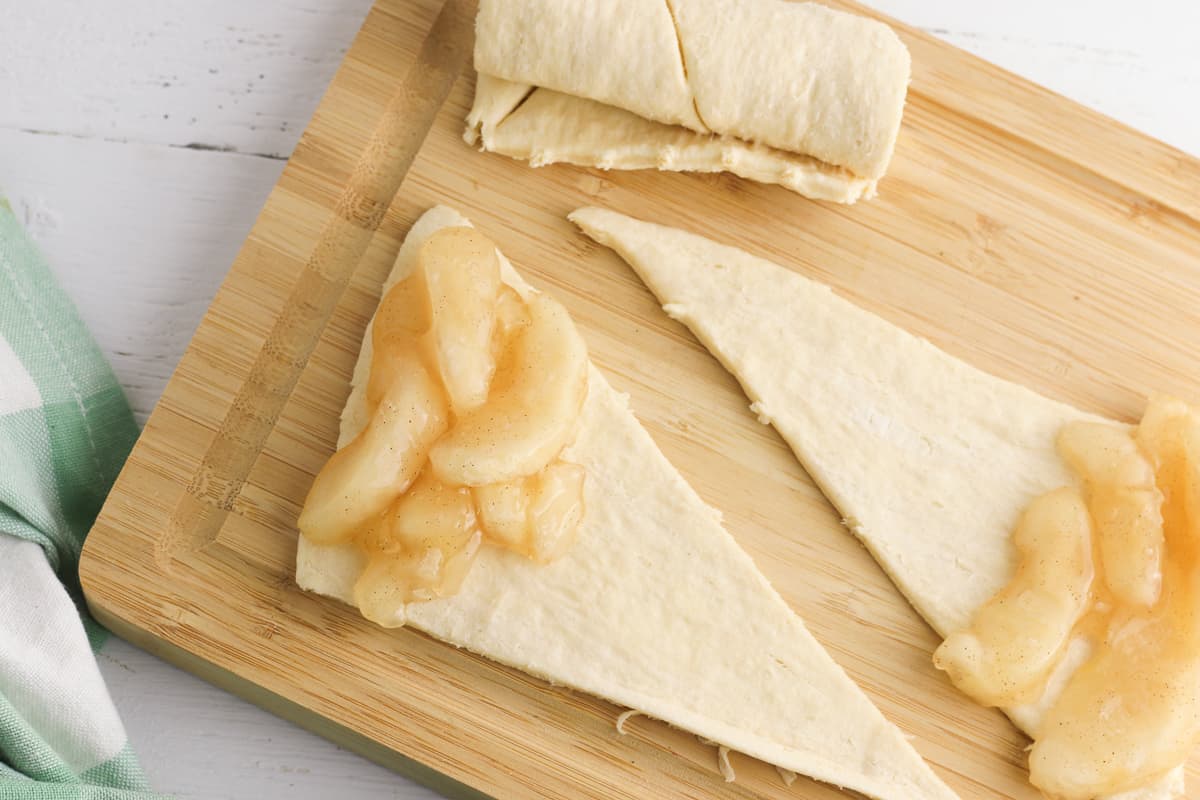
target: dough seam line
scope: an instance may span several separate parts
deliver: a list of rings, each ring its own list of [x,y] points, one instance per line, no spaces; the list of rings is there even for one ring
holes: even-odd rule
[[[691,97],[691,102],[697,119],[709,135],[714,133],[701,113],[695,90],[692,85],[691,76],[688,68],[687,59],[675,10],[670,0],[663,0],[671,21],[684,78]]]

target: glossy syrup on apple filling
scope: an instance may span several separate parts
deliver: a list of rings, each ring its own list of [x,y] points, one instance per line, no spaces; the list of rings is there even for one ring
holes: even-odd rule
[[[389,628],[403,624],[405,604],[451,595],[459,590],[482,546],[498,546],[544,564],[568,550],[583,517],[585,469],[560,457],[574,437],[587,387],[586,347],[563,306],[542,293],[525,297],[503,282],[495,246],[473,228],[455,227],[436,232],[420,249],[413,272],[387,292],[377,310],[371,329],[372,354],[366,396],[367,424],[354,439],[332,456],[313,483],[298,522],[302,535],[315,544],[355,544],[366,557],[366,566],[354,586],[354,597],[363,616]]]
[[[1035,499],[1025,511],[1013,536],[1020,563],[1012,581],[978,611],[969,629],[950,635],[935,654],[935,661],[961,689],[986,705],[1013,707],[1032,705],[1043,710],[1029,755],[1031,782],[1051,798],[1085,800],[1147,786],[1184,761],[1200,737],[1200,413],[1181,401],[1166,397],[1152,399],[1139,426],[1133,430],[1100,423],[1072,423],[1059,432],[1058,452],[1079,480],[1079,486],[1059,489]],[[1051,680],[1072,649],[1085,654],[1063,680]]]

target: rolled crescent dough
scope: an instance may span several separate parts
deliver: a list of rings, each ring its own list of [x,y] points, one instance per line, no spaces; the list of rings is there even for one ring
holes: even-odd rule
[[[1102,420],[983,372],[834,294],[829,287],[745,252],[684,231],[647,223],[607,210],[584,207],[569,216],[592,239],[615,250],[638,273],[672,318],[682,321],[739,381],[760,421],[772,423],[843,518],[925,620],[942,636],[965,627],[977,609],[1010,579],[1016,564],[1010,536],[1020,513],[1033,497],[1072,481],[1053,445],[1059,429],[1071,420]],[[1023,731],[1035,729],[1048,703],[1087,656],[1074,641],[1040,704],[1004,710]],[[1120,795],[1118,800],[1168,800],[1183,794],[1182,766],[1149,788]]]
[[[828,179],[862,183],[831,197],[829,190],[815,196],[849,202],[870,194],[888,166],[898,133],[911,66],[909,54],[894,32],[882,23],[808,3],[761,0],[481,0],[476,29],[475,66],[481,76],[466,139],[480,139],[484,148],[541,163],[560,161],[613,168],[722,169],[812,195],[803,179],[779,179],[786,172],[800,169],[792,159],[810,159],[801,171],[827,170]],[[527,121],[500,141],[496,137],[508,113],[519,113],[515,104],[498,117],[494,94],[510,94],[514,83],[531,102],[547,89],[561,96],[520,111]],[[777,163],[738,170],[732,162],[744,158],[733,142]],[[583,118],[593,134],[587,143],[572,143],[560,129],[577,127]],[[673,164],[673,154],[681,145],[692,152]],[[710,136],[717,139],[716,149],[700,146]],[[634,127],[625,116],[641,119],[646,125]],[[480,117],[490,117],[490,126],[479,127]]]
[[[467,143],[481,141],[486,150],[530,162],[533,167],[562,162],[605,169],[651,169],[712,173],[726,171],[761,183],[778,184],[814,199],[850,203],[875,195],[876,182],[810,158],[728,136],[699,134],[687,128],[654,122],[622,109],[550,90],[518,84],[481,74],[476,88],[475,103],[468,118]]]
[[[585,513],[576,543],[564,557],[544,567],[500,548],[484,547],[457,596],[406,606],[407,623],[438,638],[551,681],[627,706],[769,763],[883,800],[952,800],[955,796],[827,653],[720,524],[719,512],[706,505],[664,456],[603,375],[592,366],[578,438],[563,457],[586,468]],[[298,544],[296,575],[300,587],[352,603],[352,587],[364,564],[355,546],[315,546],[302,537]],[[439,228],[471,224],[452,209],[437,206],[421,217],[407,237],[385,289],[408,273],[421,244]],[[365,424],[365,390],[372,353],[368,328],[342,419],[339,446],[346,444]],[[503,279],[523,294],[533,291],[501,256]]]

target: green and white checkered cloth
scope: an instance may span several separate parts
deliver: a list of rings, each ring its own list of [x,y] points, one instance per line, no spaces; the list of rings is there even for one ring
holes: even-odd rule
[[[10,209],[0,197],[0,800],[147,800],[158,796],[150,793],[96,664],[94,653],[106,633],[83,612],[78,583],[78,561],[84,539],[136,437],[137,428],[116,378]]]

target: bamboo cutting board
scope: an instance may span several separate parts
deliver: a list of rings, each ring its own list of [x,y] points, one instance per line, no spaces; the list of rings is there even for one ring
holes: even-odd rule
[[[91,610],[120,635],[331,738],[459,796],[610,798],[691,797],[841,797],[835,789],[802,782],[787,789],[771,767],[734,754],[737,783],[722,781],[713,749],[658,722],[635,717],[620,736],[613,725],[620,708],[540,682],[407,630],[378,630],[335,602],[303,593],[294,585],[295,518],[312,478],[331,452],[363,330],[401,239],[422,210],[439,202],[457,207],[494,240],[534,284],[554,292],[574,314],[598,363],[676,464],[834,656],[964,798],[1034,798],[1023,769],[1023,740],[999,713],[979,708],[953,691],[929,661],[937,640],[851,536],[772,430],[757,423],[738,387],[682,326],[667,319],[626,264],[575,232],[565,213],[587,203],[707,234],[831,284],[838,292],[986,370],[1089,410],[1133,420],[1146,393],[1165,390],[1200,400],[1200,162],[913,30],[897,26],[913,54],[914,76],[899,147],[878,199],[852,207],[826,205],[730,177],[596,171],[560,166],[539,169],[465,147],[460,136],[472,91],[469,1],[378,0],[156,409],[88,541],[80,571]]]

